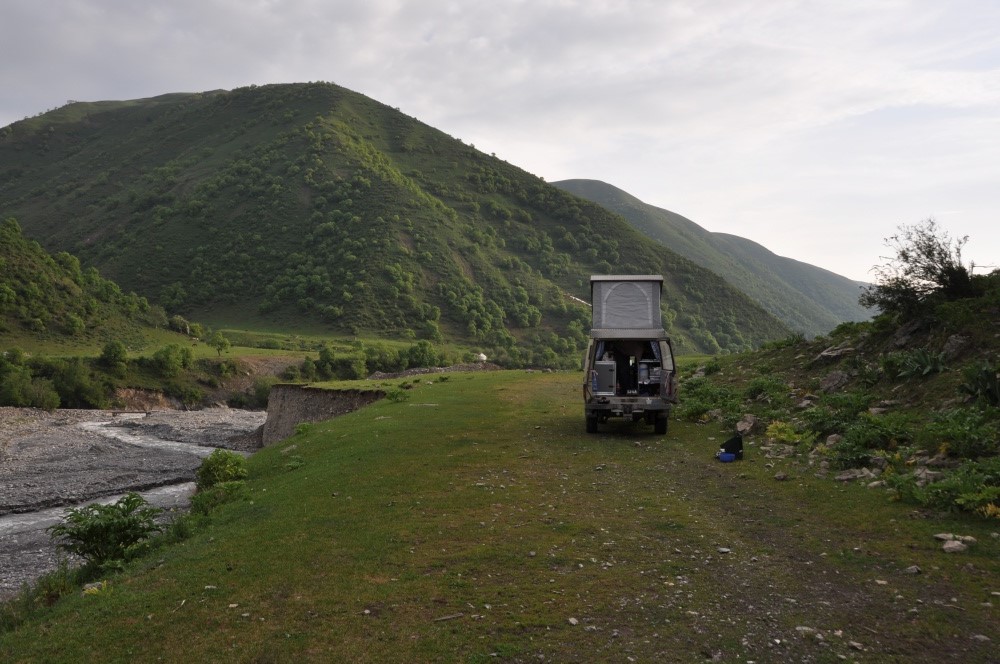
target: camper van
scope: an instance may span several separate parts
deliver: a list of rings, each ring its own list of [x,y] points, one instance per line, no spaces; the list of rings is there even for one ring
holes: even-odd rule
[[[615,418],[652,425],[656,434],[666,434],[671,406],[677,401],[676,371],[671,343],[663,328],[660,309],[660,297],[664,278],[659,275],[598,275],[590,277],[593,312],[591,335],[584,363],[585,379],[583,389],[587,433],[597,433],[599,424]]]

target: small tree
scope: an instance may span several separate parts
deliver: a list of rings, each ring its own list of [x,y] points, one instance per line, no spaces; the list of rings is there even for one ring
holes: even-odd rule
[[[873,268],[876,277],[874,285],[864,290],[858,301],[862,306],[875,307],[885,313],[913,314],[930,298],[937,297],[950,300],[976,295],[972,277],[973,264],[966,266],[962,263],[961,250],[968,239],[968,235],[953,241],[948,234],[939,228],[933,218],[911,226],[901,225],[897,234],[885,239],[885,244],[895,250],[896,254],[887,264]]]
[[[109,341],[104,347],[100,359],[100,363],[109,369],[112,374],[119,377],[123,377],[127,371],[127,349],[124,343],[118,340]]]
[[[210,336],[207,343],[212,347],[217,350],[218,356],[221,357],[222,353],[229,350],[231,343],[220,331],[214,331]]]

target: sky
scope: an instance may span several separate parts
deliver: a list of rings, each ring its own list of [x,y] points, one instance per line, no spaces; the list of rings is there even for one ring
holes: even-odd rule
[[[574,178],[603,180],[651,204],[683,215],[707,229],[752,239],[773,251],[861,281],[875,279],[871,269],[893,254],[883,239],[931,217],[953,238],[970,237],[961,254],[982,272],[1000,267],[1000,7],[997,0],[249,0],[0,0],[0,127],[74,101],[119,100],[274,83],[329,81],[365,94],[550,181]]]

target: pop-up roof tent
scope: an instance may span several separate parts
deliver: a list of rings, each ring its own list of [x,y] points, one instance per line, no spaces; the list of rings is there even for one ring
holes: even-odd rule
[[[593,275],[591,279],[591,297],[593,312],[591,336],[596,339],[655,338],[665,336],[660,311],[660,298],[663,281],[662,275]]]

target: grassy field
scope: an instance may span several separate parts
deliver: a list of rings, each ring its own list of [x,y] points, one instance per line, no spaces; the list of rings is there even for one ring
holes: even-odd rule
[[[1000,550],[996,523],[912,511],[875,490],[818,479],[793,460],[768,460],[752,445],[743,462],[722,465],[712,458],[726,432],[675,421],[666,437],[653,436],[649,427],[614,427],[598,436],[584,434],[578,373],[498,372],[421,377],[404,402],[383,401],[342,418],[310,426],[251,458],[251,501],[227,505],[213,514],[211,525],[179,545],[158,549],[96,595],[68,597],[43,617],[0,637],[0,661],[63,661],[417,662],[774,661],[996,661]],[[945,554],[932,536],[940,531],[974,536],[979,541],[963,554]]]

